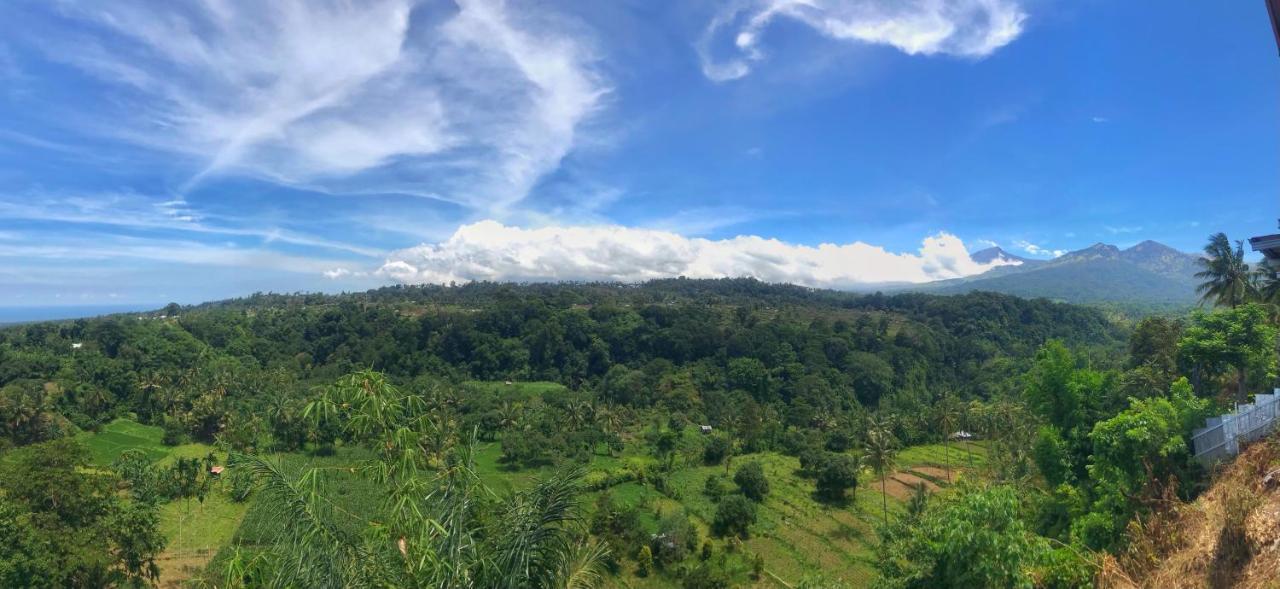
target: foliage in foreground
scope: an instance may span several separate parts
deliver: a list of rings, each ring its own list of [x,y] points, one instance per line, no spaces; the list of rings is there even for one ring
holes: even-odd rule
[[[361,372],[345,378],[307,409],[311,417],[336,422],[347,436],[368,446],[376,455],[356,470],[387,488],[380,514],[355,535],[338,523],[342,506],[327,496],[323,470],[312,469],[293,479],[268,459],[237,455],[232,468],[249,470],[259,482],[259,498],[279,523],[269,545],[257,552],[237,551],[224,567],[224,586],[340,587],[555,588],[591,588],[600,581],[606,548],[587,540],[578,504],[582,470],[568,470],[542,481],[529,490],[500,500],[475,477],[470,441],[448,433],[444,409],[429,395],[403,393],[375,372]]]
[[[1017,489],[1009,486],[976,487],[967,485],[959,490],[959,494],[944,501],[926,500],[922,492],[910,503],[906,512],[882,530],[883,541],[878,549],[881,576],[877,586],[883,589],[933,589],[983,587],[1087,587],[1092,576],[1092,563],[1075,554],[1052,549],[1048,540],[1035,534],[1025,520],[1026,513]]]

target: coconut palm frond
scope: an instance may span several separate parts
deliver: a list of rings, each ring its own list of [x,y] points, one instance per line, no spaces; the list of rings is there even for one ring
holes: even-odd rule
[[[278,465],[264,458],[233,454],[230,467],[247,469],[260,486],[258,504],[268,511],[267,521],[274,521],[271,553],[277,561],[271,572],[274,586],[327,588],[356,587],[361,585],[358,571],[364,561],[358,542],[338,526],[332,508],[323,497],[320,471],[311,469],[295,481],[287,476]]]
[[[540,482],[531,490],[512,496],[497,523],[499,536],[493,550],[494,587],[546,587],[552,584],[558,574],[565,555],[573,550],[572,541],[575,535],[570,525],[581,521],[577,505],[584,468],[576,467],[557,474]]]
[[[597,541],[581,541],[569,552],[564,554],[557,578],[554,585],[554,589],[593,589],[602,583],[605,571],[605,561],[609,554],[607,546]]]
[[[1210,302],[1217,305],[1234,307],[1244,303],[1256,296],[1255,277],[1245,259],[1242,241],[1236,241],[1234,246],[1224,233],[1217,233],[1210,236],[1209,241],[1204,248],[1205,257],[1198,260],[1202,270],[1194,275],[1202,281],[1197,287],[1196,292],[1201,295],[1201,304]]]

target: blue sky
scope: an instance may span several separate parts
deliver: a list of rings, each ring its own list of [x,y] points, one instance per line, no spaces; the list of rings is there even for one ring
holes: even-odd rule
[[[1215,230],[1239,239],[1275,228],[1280,150],[1280,62],[1262,2],[1181,2],[1074,0],[874,0],[504,3],[493,0],[326,2],[17,0],[0,5],[0,306],[192,302],[262,291],[355,290],[393,283],[746,275],[842,289],[883,282],[919,282],[985,271],[964,255],[995,243],[1016,254],[1046,257],[1101,241],[1125,246],[1148,238],[1193,251]]]

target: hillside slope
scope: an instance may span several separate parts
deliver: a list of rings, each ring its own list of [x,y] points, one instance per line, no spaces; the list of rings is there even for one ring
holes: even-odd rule
[[[1131,529],[1131,547],[1118,559],[1108,559],[1099,578],[1100,587],[1118,589],[1135,589],[1225,587],[1260,589],[1280,586],[1280,437],[1274,436],[1252,445],[1235,460],[1221,469],[1210,488],[1192,503],[1174,503],[1139,529]]]

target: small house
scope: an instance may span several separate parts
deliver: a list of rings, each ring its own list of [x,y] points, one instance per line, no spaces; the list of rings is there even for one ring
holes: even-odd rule
[[[708,425],[700,425],[700,430],[702,434],[710,434],[713,430],[712,426]]]
[[[84,346],[82,342],[75,342],[71,344],[71,349],[76,350],[80,349]]]
[[[218,465],[209,467],[209,474],[215,477],[220,477],[224,470],[224,466]]]
[[[949,439],[956,441],[965,441],[972,440],[975,436],[969,432],[961,430],[950,434]]]

